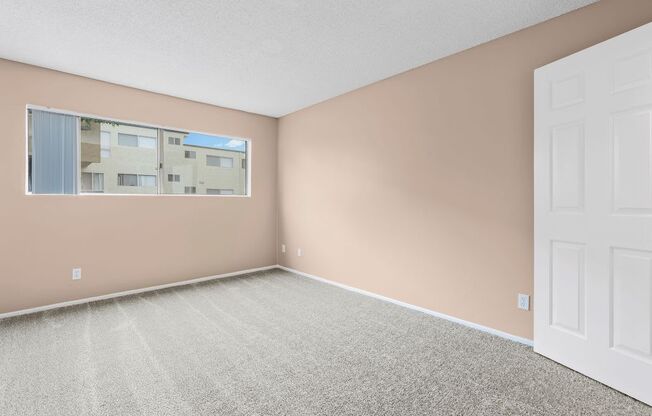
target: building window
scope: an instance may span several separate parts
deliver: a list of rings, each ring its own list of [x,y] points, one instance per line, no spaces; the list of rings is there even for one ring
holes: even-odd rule
[[[130,134],[122,133],[118,133],[118,144],[122,146],[133,147],[137,147],[147,149],[156,149],[156,138],[154,137],[142,136]]]
[[[232,189],[207,189],[206,192],[207,195],[234,195],[234,190]]]
[[[118,174],[118,186],[145,187],[156,187],[156,176],[154,175],[123,174]]]
[[[156,149],[157,139],[154,137],[138,136],[138,147],[146,149]]]
[[[107,131],[101,131],[100,136],[100,140],[101,158],[109,158],[111,155],[111,133]]]
[[[122,133],[118,133],[118,144],[122,146],[134,147],[138,147],[138,136],[129,134]]]
[[[206,158],[207,166],[210,166],[226,168],[233,168],[233,158],[227,157],[217,156],[211,155],[207,155]]]
[[[248,141],[221,136],[171,130],[70,114],[62,114],[45,110],[28,109],[27,184],[26,189],[32,194],[72,194],[96,192],[107,194],[192,194],[209,189],[211,195],[247,195],[248,178],[250,174],[247,164]],[[231,169],[238,165],[243,169]]]
[[[138,186],[143,187],[156,187],[156,182],[157,176],[155,175],[138,175]]]
[[[138,175],[136,174],[118,174],[118,186],[138,186]]]
[[[102,193],[104,190],[104,173],[88,172],[81,172],[81,192],[86,193]]]

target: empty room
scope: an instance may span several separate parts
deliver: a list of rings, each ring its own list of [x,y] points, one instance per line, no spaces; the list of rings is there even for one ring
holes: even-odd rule
[[[0,416],[170,416],[565,415],[652,416],[652,0],[150,0],[0,0],[0,191]]]

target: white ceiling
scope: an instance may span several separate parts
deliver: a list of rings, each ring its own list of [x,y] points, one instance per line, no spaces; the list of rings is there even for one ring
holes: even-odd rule
[[[0,57],[160,93],[271,116],[281,116],[332,97],[571,11],[596,0],[82,0],[0,0]]]

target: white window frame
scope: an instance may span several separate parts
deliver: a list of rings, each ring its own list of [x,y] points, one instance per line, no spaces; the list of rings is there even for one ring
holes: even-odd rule
[[[25,170],[24,183],[25,195],[36,197],[55,195],[65,197],[171,197],[175,198],[182,197],[216,197],[239,198],[250,198],[252,194],[252,175],[253,143],[251,139],[223,134],[181,128],[116,118],[89,113],[85,113],[32,104],[27,104],[25,108],[25,154],[24,158]],[[157,158],[159,165],[159,173],[157,177],[157,190],[161,189],[163,179],[161,165],[163,161],[162,152],[162,130],[173,131],[187,134],[192,132],[205,135],[222,137],[246,142],[246,150],[245,154],[246,166],[245,195],[217,195],[195,194],[165,194],[161,193],[151,194],[139,194],[99,193],[81,193],[81,168],[77,173],[77,188],[75,194],[35,194],[29,191],[29,115],[29,110],[37,110],[78,117],[98,119],[117,123],[133,125],[147,128],[158,129],[159,133],[157,151]],[[81,153],[80,119],[77,120],[77,157],[78,161]]]

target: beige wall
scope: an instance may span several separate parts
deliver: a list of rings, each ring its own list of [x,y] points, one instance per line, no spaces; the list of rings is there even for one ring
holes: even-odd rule
[[[279,255],[280,264],[527,338],[532,338],[532,313],[516,309],[517,292],[532,294],[533,160],[533,69],[651,21],[652,0],[605,0],[586,8],[333,99],[282,118],[279,125],[279,243],[287,243],[288,253]],[[299,246],[304,252],[303,258],[295,255]]]
[[[0,59],[0,124],[2,128],[0,162],[2,189],[0,196],[0,313],[119,291],[275,264],[276,221],[277,123],[276,119],[211,106],[96,81]],[[25,195],[25,108],[28,103],[113,118],[252,139],[252,197],[150,196],[65,196]],[[71,269],[76,266],[82,267],[83,277],[81,281],[71,281]]]

